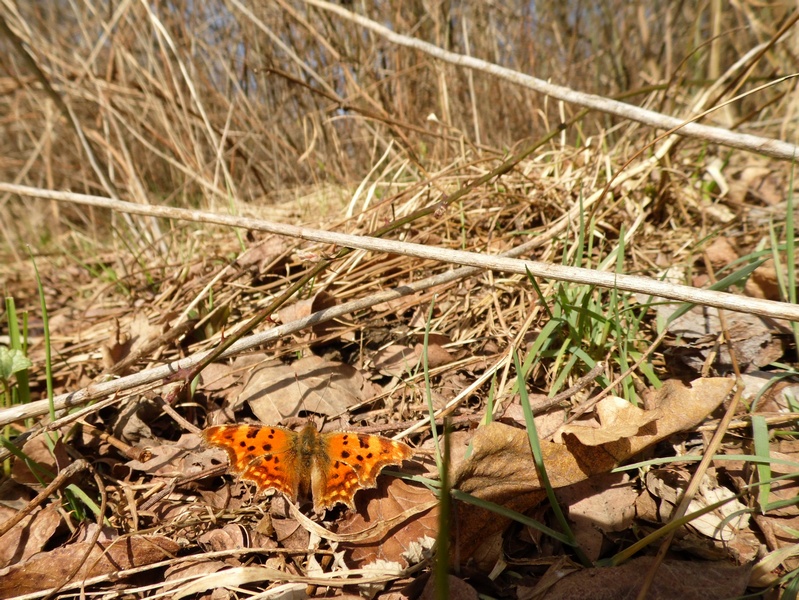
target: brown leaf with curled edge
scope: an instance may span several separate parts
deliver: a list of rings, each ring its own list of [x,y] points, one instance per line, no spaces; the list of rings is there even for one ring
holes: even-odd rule
[[[562,427],[559,433],[570,433],[576,436],[581,443],[588,446],[597,446],[636,435],[644,427],[653,421],[663,416],[662,409],[644,410],[619,397],[609,396],[600,401],[595,408],[598,422],[577,422]]]
[[[666,381],[653,401],[660,417],[652,421],[641,417],[639,431],[630,436],[621,427],[606,442],[593,446],[586,445],[567,431],[563,433],[564,444],[545,440],[540,441],[544,464],[552,487],[558,488],[576,483],[596,474],[605,473],[645,448],[679,431],[689,429],[697,425],[722,402],[732,389],[735,380],[723,378],[707,378],[694,381],[691,387],[675,380]],[[494,422],[477,430],[473,443],[473,454],[460,467],[454,478],[454,488],[521,513],[527,512],[547,497],[540,483],[530,447],[527,431]],[[498,559],[501,546],[497,541],[511,521],[488,510],[458,501],[454,507],[452,533],[453,560],[473,561],[480,570],[490,570]]]
[[[48,552],[39,553],[22,563],[0,570],[0,598],[29,594],[64,584],[64,580],[74,569],[80,565],[76,575],[70,581],[78,581],[149,564],[174,557],[180,546],[173,541],[162,536],[134,535],[109,542],[96,543],[92,548],[89,542],[81,542],[63,546]],[[91,550],[85,561],[83,560],[90,546]]]
[[[653,405],[663,413],[657,420],[645,426],[635,435],[629,438],[622,438],[604,445],[603,448],[621,462],[675,433],[690,429],[701,423],[712,411],[716,409],[731,392],[735,384],[735,380],[728,378],[704,378],[693,381],[688,385],[678,380],[667,380],[653,398]]]
[[[347,563],[354,568],[362,568],[366,564],[382,561],[399,564],[403,568],[420,560],[436,536],[438,513],[437,504],[430,505],[436,499],[432,492],[425,487],[410,484],[398,478],[380,477],[377,488],[362,491],[355,498],[356,510],[348,514],[337,530],[338,535],[351,535],[366,532],[353,541],[340,542],[340,548],[344,549]],[[423,512],[414,514],[416,508]]]
[[[650,589],[646,596],[648,600],[718,600],[737,597],[745,593],[749,577],[750,567],[733,565],[725,562],[712,562],[682,561],[667,559],[657,569]],[[640,591],[646,574],[653,565],[654,557],[641,557],[615,567],[579,569],[568,574],[550,569],[534,590],[519,594],[519,600],[590,598],[598,600],[614,600],[618,598],[635,598]]]

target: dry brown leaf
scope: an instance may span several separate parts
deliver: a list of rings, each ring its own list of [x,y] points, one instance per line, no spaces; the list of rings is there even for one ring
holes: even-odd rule
[[[87,541],[62,546],[54,550],[37,554],[22,563],[0,570],[0,597],[4,598],[33,593],[63,584],[66,577],[77,567],[81,565],[77,573],[70,581],[75,581],[107,574],[172,558],[179,549],[179,545],[173,541],[162,536],[151,536],[134,535],[109,542],[101,542],[92,546]],[[82,563],[84,556],[91,547],[87,560]]]
[[[784,379],[784,372],[756,371],[741,375],[745,386],[742,396],[742,400],[750,404],[752,412],[789,412],[791,399],[799,397],[799,384],[794,381]]]
[[[733,598],[745,593],[749,578],[750,567],[733,565],[722,562],[691,562],[666,559],[656,571],[654,580],[646,598],[650,600],[708,600]],[[577,570],[569,574],[549,578],[545,577],[547,587],[538,586],[534,591],[518,598],[526,600],[553,600],[581,598],[590,598],[596,600],[615,600],[619,598],[635,598],[642,585],[645,575],[652,566],[654,558],[650,557],[640,557],[617,567],[596,568]]]
[[[103,358],[103,365],[105,369],[112,369],[115,365],[131,355],[139,351],[149,343],[161,336],[164,330],[163,326],[151,325],[146,314],[142,312],[137,312],[130,323],[122,326],[118,325],[112,337],[114,341],[101,347]],[[128,373],[117,373],[121,375]]]
[[[428,363],[428,367],[432,369],[438,367],[448,364],[454,360],[453,355],[445,348],[439,344],[429,343],[427,349]],[[424,351],[424,344],[416,344],[414,347],[414,351],[422,358]]]
[[[762,203],[768,206],[774,206],[784,201],[785,197],[785,182],[782,178],[780,173],[767,166],[749,164],[737,173],[730,184],[730,198],[736,203],[743,204]]]
[[[298,301],[282,308],[278,311],[278,320],[282,323],[286,323],[306,317],[318,311],[333,307],[337,303],[335,297],[323,291],[310,298]],[[334,330],[343,327],[334,320],[326,320],[313,325],[311,329],[314,335],[321,337],[330,333]]]
[[[550,410],[534,417],[537,431],[541,432],[548,431],[555,431],[563,425],[564,421],[564,410]],[[517,398],[508,404],[501,416],[501,422],[511,425],[516,425],[520,427],[525,427],[525,421],[524,410]],[[534,410],[537,402],[531,395],[530,400]]]
[[[635,501],[635,514],[638,519],[652,523],[660,523],[660,518],[658,512],[659,508],[653,497],[647,490],[638,495]]]
[[[720,485],[706,474],[700,484],[699,490],[688,506],[688,514],[698,511],[709,505],[725,499],[730,501],[713,511],[694,519],[686,526],[707,537],[728,543],[742,530],[748,526],[749,517],[745,505],[734,499],[734,493]],[[673,470],[654,469],[645,475],[646,486],[652,495],[663,500],[660,506],[659,515],[662,522],[670,521],[674,509],[681,500],[689,482],[690,476],[687,472],[677,477]]]
[[[605,533],[621,531],[630,526],[635,516],[635,501],[638,494],[626,473],[604,473],[570,486],[559,488],[556,492],[556,496],[562,506],[567,507],[569,520],[573,523],[572,530],[580,547],[592,561],[600,558]]]
[[[665,353],[668,369],[677,374],[695,375],[701,373],[707,359],[712,356],[715,368],[722,372],[732,372],[729,350],[720,335],[722,329],[716,308],[697,306],[668,324],[669,331],[677,339]],[[744,313],[727,312],[726,321],[737,358],[742,370],[751,371],[779,359],[784,353],[785,343],[781,336],[782,329],[775,323],[758,316]],[[679,307],[676,303],[657,306],[659,318],[666,320]]]
[[[470,445],[474,435],[474,431],[463,429],[459,429],[449,433],[449,444],[450,448],[449,463],[450,472],[454,473],[466,458],[466,454],[470,449]],[[435,443],[432,437],[429,437],[419,448],[423,453],[428,453],[424,456],[420,455],[416,458],[418,464],[420,464],[426,469],[425,474],[434,478],[438,477],[438,468],[433,456],[435,449]],[[440,429],[438,434],[441,435]]]
[[[692,388],[676,380],[668,380],[656,395],[654,406],[660,410],[660,419],[647,423],[632,437],[611,441],[599,446],[585,446],[575,436],[565,433],[563,444],[542,440],[540,444],[545,467],[552,486],[557,488],[576,483],[594,474],[604,473],[649,446],[677,432],[696,426],[724,400],[734,385],[734,380],[722,378],[707,378],[694,381]],[[473,443],[473,454],[462,464],[455,477],[454,488],[522,513],[537,505],[546,496],[541,487],[530,447],[527,431],[506,426],[495,422],[477,430]],[[464,503],[456,503],[455,521],[453,525],[453,548],[457,546],[459,560],[480,559],[480,568],[491,568],[497,557],[497,538],[511,522],[487,510]]]
[[[785,572],[795,571],[798,565],[799,559],[796,555],[796,541],[795,536],[792,544],[783,544],[781,539],[777,549],[762,555],[762,548],[758,559],[751,570],[749,588],[763,588],[778,585]],[[773,527],[773,520],[763,515],[758,523],[768,529]],[[796,520],[787,527],[797,527]]]
[[[392,344],[376,353],[372,359],[373,365],[380,373],[397,377],[403,377],[413,372],[420,366],[421,362],[420,354],[413,349],[403,345]]]
[[[269,359],[265,354],[248,354],[234,357],[230,362],[214,362],[204,368],[201,374],[202,388],[204,392],[214,392],[214,396],[226,397],[230,390],[241,384],[246,370]]]
[[[554,560],[542,577],[538,580],[536,585],[532,587],[521,585],[517,588],[517,600],[541,600],[547,598],[547,592],[561,579],[569,574],[582,570],[584,567],[565,555],[560,555]]]
[[[750,584],[759,587],[773,584],[779,577],[781,573],[799,568],[799,557],[796,553],[796,547],[797,541],[794,532],[799,529],[799,516],[789,517],[772,517],[767,514],[759,517],[757,522],[759,529],[770,532],[777,546],[769,555],[762,557],[756,566],[753,575],[756,579]]]
[[[474,438],[472,455],[460,467],[454,478],[454,488],[522,513],[536,505],[546,497],[546,492],[542,491],[532,458],[526,431],[494,422],[477,430]],[[493,567],[501,551],[501,536],[511,521],[488,510],[461,502],[453,504],[453,518],[451,532],[452,560],[474,560],[478,569],[486,571]],[[562,452],[560,445],[544,441],[544,455],[556,459],[555,451]],[[545,459],[548,465],[553,463]]]
[[[297,417],[301,411],[305,411],[328,415],[340,414],[361,400],[361,391],[363,384],[363,376],[358,370],[347,364],[323,359],[313,355],[301,359],[289,365],[274,361],[264,364],[253,371],[235,403],[237,407],[246,402],[261,423],[277,424],[289,417]]]
[[[129,326],[129,336],[131,343],[130,352],[133,354],[153,340],[157,339],[163,332],[163,326],[155,325],[151,324],[146,314],[142,312],[137,312]]]
[[[772,478],[788,475],[795,475],[799,469],[799,440],[783,440],[770,443],[769,454],[771,458],[788,461],[788,465],[780,462],[772,462],[769,467]],[[717,463],[719,469],[723,469],[726,474],[734,480],[737,488],[741,489],[752,481],[754,469],[754,464],[743,461],[729,461],[725,460]],[[783,480],[774,479],[770,484],[769,504],[796,498],[799,494],[799,483],[794,476]],[[768,519],[775,518],[778,523],[781,517],[788,517],[793,518],[799,515],[799,508],[794,504],[770,508],[766,515],[761,515],[759,519]],[[737,454],[743,453],[734,449],[728,449],[728,453]]]
[[[244,532],[240,525],[230,523],[221,528],[212,529],[204,533],[197,538],[197,542],[201,544],[210,551],[221,551],[247,547]]]
[[[604,398],[596,405],[595,410],[598,421],[580,421],[562,426],[559,434],[571,433],[583,444],[589,446],[596,446],[634,436],[646,425],[662,417],[662,411],[658,408],[651,410],[643,410],[620,397],[609,396]]]
[[[799,469],[799,442],[795,440],[786,440],[776,444],[770,444],[774,449],[770,450],[769,454],[772,459],[790,461],[794,464],[783,464],[775,462],[770,465],[771,477],[777,477],[787,475],[793,475],[793,477],[771,482],[768,500],[769,505],[780,501],[795,499],[799,496],[799,481],[795,476]],[[769,515],[777,517],[791,517],[799,515],[799,506],[795,503],[769,510]]]
[[[428,345],[444,346],[452,343],[452,338],[448,335],[434,332],[430,332],[427,336],[428,341]],[[412,336],[415,341],[421,344],[424,342],[425,335],[423,332],[419,332]]]
[[[44,434],[28,440],[22,447],[22,452],[26,457],[45,469],[52,475],[69,465],[72,461],[67,452],[61,436],[55,443],[52,450],[48,447]],[[40,480],[33,474],[25,461],[15,458],[12,463],[11,478],[17,483],[29,486],[37,489],[41,488]],[[46,473],[40,473],[40,477],[47,483],[50,478]]]
[[[470,585],[463,580],[453,575],[448,575],[448,598],[452,600],[477,600],[479,597],[477,591]],[[436,580],[432,575],[428,580],[418,600],[436,600],[439,596],[436,589]]]
[[[429,367],[432,368],[447,364],[456,359],[453,353],[444,346],[452,343],[451,337],[442,333],[429,332],[427,342],[428,346],[428,359]],[[424,351],[424,334],[420,333],[415,336],[417,343],[413,348],[421,358]]]
[[[42,549],[63,522],[63,518],[56,504],[49,504],[43,509],[35,511],[24,518],[0,538],[0,568],[16,563],[22,562]],[[16,515],[17,511],[0,505],[0,524]]]
[[[735,384],[734,380],[726,378],[701,378],[687,385],[678,380],[668,380],[650,397],[654,407],[661,412],[660,418],[642,427],[636,436],[606,443],[600,447],[619,462],[626,460],[649,446],[658,442],[677,432],[690,429],[703,421],[712,411],[716,409],[732,390]],[[585,453],[579,442],[568,434],[563,434],[566,445],[579,457]]]
[[[291,550],[304,550],[308,548],[310,537],[309,532],[293,519],[272,518],[271,524],[275,531],[275,538],[282,547]]]
[[[747,280],[744,289],[744,293],[749,296],[756,298],[763,298],[778,301],[782,300],[779,282],[776,269],[772,260],[770,259],[755,269]]]
[[[418,343],[412,348],[404,345],[396,344],[390,345],[376,353],[372,359],[374,367],[381,373],[397,377],[403,377],[421,367],[424,350],[424,344]],[[454,358],[452,354],[439,343],[429,341],[427,349],[428,368],[435,368],[452,362]],[[446,336],[436,336],[440,338]]]
[[[732,242],[727,237],[718,237],[706,248],[705,252],[712,265],[717,268],[721,267],[725,267],[738,259],[739,255]]]
[[[146,446],[146,452],[141,453],[144,460],[138,459],[131,460],[125,463],[131,469],[162,477],[175,477],[192,475],[214,466],[213,459],[219,454],[204,446],[196,433],[182,435],[178,441],[160,443],[155,440],[150,440],[152,445]]]
[[[404,520],[387,531],[377,527],[377,538],[371,531],[365,540],[341,542],[340,547],[346,551],[347,563],[354,568],[361,568],[365,565],[379,561],[399,564],[405,567],[416,562],[423,552],[430,549],[430,542],[436,538],[438,511],[435,505],[432,509]],[[391,520],[410,509],[430,503],[435,497],[428,489],[418,485],[412,485],[400,479],[383,477],[378,480],[378,488],[361,491],[355,498],[355,511],[349,512],[338,528],[337,534],[354,534]]]
[[[608,444],[603,447],[621,461],[626,460],[649,446],[658,442],[677,432],[688,430],[699,424],[712,412],[716,409],[731,392],[735,384],[734,379],[722,378],[702,378],[686,384],[678,380],[667,380],[652,398],[654,405],[662,411],[662,416],[653,423],[655,431],[649,432],[649,425],[631,439]]]
[[[126,444],[135,445],[152,440],[154,436],[149,425],[163,412],[158,404],[149,398],[139,397],[133,397],[124,404],[114,419],[112,425],[112,435]]]
[[[286,237],[275,235],[268,235],[265,239],[251,246],[244,252],[236,258],[236,265],[242,268],[249,268],[260,277],[267,273],[277,271],[286,261],[287,257],[285,256],[278,262],[276,262],[291,246]],[[271,265],[271,269],[267,268]]]
[[[130,337],[122,333],[119,322],[115,319],[112,333],[108,336],[110,339],[109,343],[101,345],[102,365],[105,370],[110,370],[118,363],[129,355],[132,344]]]

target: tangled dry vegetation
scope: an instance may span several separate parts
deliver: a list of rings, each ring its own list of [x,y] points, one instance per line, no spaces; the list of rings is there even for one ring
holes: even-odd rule
[[[234,1],[163,4],[3,3],[0,178],[4,306],[0,355],[4,396],[0,496],[0,598],[308,596],[566,598],[583,597],[728,598],[752,592],[793,597],[799,584],[795,381],[797,328],[792,169],[778,158],[793,147],[796,105],[791,37],[798,16],[741,2],[728,10],[619,2],[566,14],[556,4],[499,6],[477,3],[428,12],[420,5],[331,6],[318,0],[261,6]],[[418,40],[607,97],[631,92],[636,105],[687,121],[712,106],[711,123],[734,133],[699,128],[660,138],[645,113],[588,112],[530,86],[432,52]],[[350,17],[350,8],[411,37],[400,39]],[[314,483],[321,473],[346,480],[337,486]],[[315,489],[294,494],[294,473]],[[352,439],[365,450],[348,464]]]

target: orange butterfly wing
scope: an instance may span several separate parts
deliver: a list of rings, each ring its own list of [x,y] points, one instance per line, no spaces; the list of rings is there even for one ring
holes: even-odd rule
[[[338,501],[354,509],[354,495],[359,489],[376,487],[376,478],[385,466],[399,464],[412,456],[413,450],[404,443],[374,435],[359,434],[348,432],[334,432],[320,435],[320,452],[315,455],[311,479],[315,510],[333,507]]]
[[[207,444],[225,449],[229,457],[231,469],[240,475],[241,479],[255,483],[259,493],[269,488],[274,488],[286,494],[292,501],[296,501],[301,482],[301,474],[297,458],[297,433],[287,429],[279,427],[244,425],[221,425],[207,428],[202,434]]]
[[[207,444],[223,448],[229,456],[231,470],[239,474],[241,479],[255,483],[259,493],[272,487],[286,494],[294,502],[300,494],[307,492],[309,485],[313,495],[315,512],[319,512],[340,502],[354,509],[354,495],[359,489],[376,487],[376,478],[385,466],[401,463],[412,456],[413,450],[406,444],[378,436],[345,432],[320,434],[310,422],[299,433],[280,427],[245,425],[225,425],[208,427],[202,434]]]

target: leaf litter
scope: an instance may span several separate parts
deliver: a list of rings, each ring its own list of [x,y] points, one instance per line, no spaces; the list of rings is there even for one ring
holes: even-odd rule
[[[89,425],[114,436],[116,446],[86,435],[70,438],[73,450],[101,458],[115,516],[109,523],[131,557],[125,562],[109,562],[93,550],[72,581],[159,564],[187,548],[195,560],[164,566],[164,581],[178,598],[226,586],[314,580],[305,561],[312,560],[367,590],[370,577],[347,577],[348,570],[379,566],[400,591],[404,579],[397,574],[430,562],[439,528],[436,494],[420,484],[380,477],[378,489],[358,493],[355,512],[334,511],[320,524],[330,533],[315,533],[296,517],[278,493],[255,497],[250,487],[234,479],[220,488],[217,477],[203,474],[224,472],[225,455],[205,448],[194,431],[181,434],[170,414],[163,412],[166,389],[153,386],[143,395],[131,390],[113,407],[90,416]],[[425,414],[422,362],[426,355],[421,333],[403,324],[413,322],[433,296],[420,294],[412,302],[380,306],[380,322],[368,319],[279,340],[270,351],[213,363],[203,374],[194,397],[179,398],[174,408],[195,427],[209,422],[242,421],[298,425],[312,416],[324,417],[338,429],[367,423],[385,431],[397,431]],[[652,487],[651,477],[638,480],[630,474],[611,474],[614,468],[706,420],[731,392],[732,379],[705,377],[686,385],[669,379],[659,391],[641,389],[648,408],[638,408],[618,396],[607,396],[584,418],[560,427],[551,440],[542,440],[545,466],[560,501],[565,505],[575,538],[591,560],[598,560],[625,543],[627,531],[669,521],[669,510],[684,482],[666,497]],[[504,421],[474,428],[483,417],[486,387],[458,406],[457,416],[467,426],[452,438],[461,440],[453,452],[454,488],[516,512],[551,520],[544,489],[538,481],[518,403],[510,402],[498,414]],[[496,354],[502,324],[525,318],[518,297],[520,280],[506,281],[501,295],[484,294],[480,276],[465,287],[438,289],[436,331],[426,356],[436,382],[458,381],[461,388],[486,370],[502,375],[502,354]],[[515,565],[525,556],[557,557],[565,552],[558,543],[495,512],[457,501],[450,526],[451,566],[465,572],[488,574],[510,558]],[[734,501],[725,512],[710,513],[692,523],[674,546],[680,552],[717,563],[737,559],[740,565],[755,560],[756,538],[739,543],[740,531],[752,528],[745,520],[729,520]],[[21,545],[19,525],[4,537],[14,547],[6,580],[14,583],[37,568],[30,552],[36,546],[42,560],[54,560],[63,547],[73,560],[89,549],[81,542],[52,542],[59,528],[34,517],[23,522],[41,531],[39,543]],[[84,374],[78,379],[63,372],[57,379],[66,387],[114,368],[108,360],[123,361],[135,346],[92,357],[81,350],[92,344],[86,335],[76,350]],[[160,347],[161,360],[214,346],[222,333],[206,327],[181,341]],[[414,441],[427,449],[406,472],[438,479],[426,433]],[[124,339],[157,339],[161,329],[146,324],[161,319],[154,314],[146,321],[137,315]],[[705,488],[691,507],[696,510],[732,493],[718,483]],[[36,590],[62,584],[74,563],[70,561]],[[556,405],[538,418],[542,423],[562,421],[563,409]],[[655,514],[641,513],[643,494],[662,504]],[[282,311],[279,321],[311,314],[311,302],[293,312]],[[40,435],[34,439],[44,463],[54,467]],[[254,571],[243,568],[258,556],[272,571]],[[97,317],[90,331],[101,349],[102,318]],[[113,333],[119,321],[111,310],[103,317]],[[382,263],[362,258],[357,268],[375,268]],[[250,271],[253,282],[270,278],[268,273]],[[464,289],[468,303],[446,293]],[[213,278],[216,273],[198,268],[196,277]],[[138,530],[156,531],[155,537],[138,536]],[[546,587],[547,573],[539,569],[540,585]],[[138,358],[138,368],[145,368],[150,356]],[[14,461],[15,472],[28,471],[20,461]],[[120,444],[129,446],[129,457],[119,453]],[[666,563],[679,572],[683,563]],[[247,311],[243,303],[230,315]],[[107,588],[111,578],[94,585]],[[375,337],[378,323],[386,331]],[[45,508],[54,515],[55,501]],[[103,541],[102,552],[114,545]],[[776,519],[795,515],[774,513]],[[39,455],[26,445],[23,452]]]

